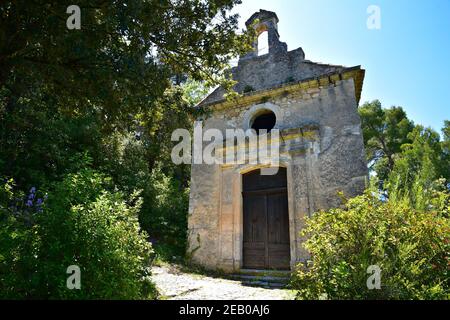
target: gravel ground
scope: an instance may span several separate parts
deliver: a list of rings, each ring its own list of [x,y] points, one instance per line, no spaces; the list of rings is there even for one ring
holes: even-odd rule
[[[152,267],[152,279],[163,298],[174,300],[293,300],[295,296],[294,291],[283,289],[269,289],[246,286],[237,281],[206,276],[198,274],[186,273],[173,266],[168,266],[156,267]]]

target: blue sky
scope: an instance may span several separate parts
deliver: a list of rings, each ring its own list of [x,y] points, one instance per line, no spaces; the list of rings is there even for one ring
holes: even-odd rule
[[[245,0],[232,11],[240,14],[241,29],[252,13],[263,9],[276,12],[280,20],[279,27],[280,39],[288,44],[288,51],[302,46],[308,60],[349,66],[360,65],[366,70],[366,75],[361,102],[379,99],[384,107],[401,106],[405,109],[409,117],[416,123],[431,127],[438,131],[442,128],[444,120],[450,120],[450,0],[381,0],[377,1],[355,0]],[[371,5],[377,5],[381,10],[381,30],[369,30],[366,23],[369,16],[367,9]]]

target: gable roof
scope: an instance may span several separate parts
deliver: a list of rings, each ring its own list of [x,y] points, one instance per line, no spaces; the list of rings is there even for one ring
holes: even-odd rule
[[[356,99],[358,103],[361,95],[364,73],[360,66],[350,67],[312,62],[304,59],[304,53],[301,47],[299,49],[283,52],[277,52],[277,54],[268,54],[245,59],[241,58],[237,67],[231,68],[232,77],[237,83],[233,89],[238,93],[245,95],[251,95],[263,91],[265,92],[283,87],[288,86],[335,75],[349,74],[350,71],[360,70],[360,73],[350,73],[354,75]],[[204,99],[199,103],[198,107],[204,107],[213,105],[224,101],[224,96],[226,92],[222,87],[218,87]]]

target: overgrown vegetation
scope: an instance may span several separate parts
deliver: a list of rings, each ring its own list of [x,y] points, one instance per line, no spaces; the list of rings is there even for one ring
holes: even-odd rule
[[[65,298],[88,299],[128,299],[155,298],[155,291],[150,281],[148,269],[152,250],[145,232],[139,230],[138,215],[142,201],[137,196],[125,198],[124,194],[113,189],[112,180],[102,174],[90,169],[81,169],[78,173],[65,176],[61,182],[55,183],[48,197],[35,188],[30,189],[28,196],[13,192],[14,188],[11,180],[3,184],[1,191],[2,203],[9,203],[8,207],[1,207],[0,216],[2,227],[0,231],[0,241],[1,273],[0,290],[3,298]],[[66,284],[66,269],[72,265],[79,265],[83,279],[83,290],[68,290]]]
[[[450,249],[450,163],[449,134],[450,122],[446,120],[442,138],[432,129],[413,124],[401,108],[383,109],[377,100],[360,108],[367,154],[371,163],[372,185],[364,195],[344,201],[343,207],[317,213],[308,220],[303,235],[308,238],[304,246],[311,253],[311,261],[298,267],[291,285],[298,289],[298,299],[450,299],[449,253]],[[369,289],[367,283],[369,266],[378,266],[381,271],[381,289]]]
[[[73,3],[61,1],[4,1],[0,6],[0,169],[0,298],[24,298],[141,299],[154,298],[157,294],[150,281],[149,262],[154,258],[169,259],[184,255],[187,224],[187,196],[189,189],[189,166],[173,166],[170,160],[172,130],[176,128],[190,128],[195,105],[212,85],[221,84],[228,89],[234,83],[225,77],[227,62],[250,48],[252,34],[237,33],[237,17],[228,13],[239,1],[235,0],[179,1],[116,1],[113,6],[103,1],[78,1],[82,13],[81,30],[68,30],[66,26],[66,8]],[[66,268],[77,264],[81,270],[81,290],[68,290],[66,286]]]
[[[448,192],[436,194],[436,206],[432,209],[425,211],[415,209],[406,201],[390,201],[384,202],[370,190],[365,195],[350,199],[343,208],[318,213],[308,221],[304,234],[308,239],[305,246],[312,255],[313,260],[309,265],[300,267],[295,275],[294,284],[298,290],[298,297],[304,299],[449,299],[449,285],[448,254],[450,249],[449,240],[449,202],[450,198]],[[368,266],[378,266],[381,271],[381,289],[368,289],[367,280],[372,273],[367,273]]]
[[[212,86],[220,84],[228,90],[233,84],[226,72],[227,61],[251,49],[253,34],[237,32],[237,16],[227,14],[239,0],[177,1],[115,1],[114,7],[103,1],[77,1],[82,11],[82,27],[80,31],[66,29],[66,8],[73,3],[61,1],[22,1],[2,1],[0,8],[0,298],[29,299],[153,299],[157,293],[151,282],[150,264],[153,259],[182,261],[185,253],[190,172],[188,166],[175,166],[170,160],[171,134],[175,128],[189,128],[197,111],[192,108]],[[449,298],[449,192],[450,170],[450,122],[446,120],[442,139],[436,131],[413,124],[401,108],[383,109],[378,100],[360,107],[367,156],[372,174],[373,186],[363,196],[347,200],[343,207],[320,213],[309,219],[304,234],[310,239],[305,243],[315,262],[299,267],[293,284],[299,291],[299,298],[357,299],[378,298],[413,299]],[[366,288],[368,265],[379,265],[382,271],[382,290],[372,290]],[[67,290],[67,269],[70,265],[81,267],[81,290]]]

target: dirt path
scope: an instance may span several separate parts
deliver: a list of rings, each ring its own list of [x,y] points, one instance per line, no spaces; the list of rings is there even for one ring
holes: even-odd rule
[[[203,275],[181,272],[177,268],[165,266],[163,267],[152,267],[152,278],[162,296],[167,299],[178,300],[292,300],[295,295],[293,291],[282,289],[269,289],[246,286],[237,281],[211,277]]]

